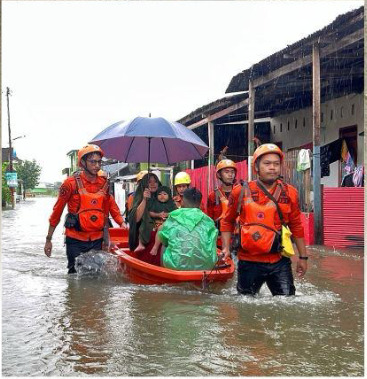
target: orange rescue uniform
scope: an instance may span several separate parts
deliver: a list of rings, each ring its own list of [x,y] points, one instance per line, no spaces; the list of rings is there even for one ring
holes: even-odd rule
[[[281,194],[278,203],[283,215],[284,221],[289,227],[294,237],[299,238],[304,238],[304,231],[301,219],[301,213],[299,208],[298,195],[297,189],[290,185],[283,183],[284,190]],[[229,199],[229,203],[227,213],[221,221],[220,228],[221,232],[233,232],[237,215],[237,211],[238,203],[242,187],[239,185],[233,189]],[[266,263],[277,263],[283,256],[279,253],[260,253],[253,251],[245,251],[240,245],[238,252],[238,259],[241,260]],[[255,180],[248,183],[253,201],[260,205],[265,205],[271,201],[262,191],[257,184]],[[241,225],[245,224],[245,207],[246,197],[244,196],[242,200],[242,204],[239,217],[239,221]],[[278,214],[276,211],[274,223],[276,229],[281,231],[281,222]],[[273,186],[275,187],[269,192],[273,195],[277,186]],[[278,179],[279,185],[281,183]]]
[[[207,215],[213,219],[213,221],[217,221],[223,213],[224,216],[226,210],[228,206],[228,200],[231,192],[224,192],[223,189],[219,188],[209,194],[207,205]],[[218,205],[216,199],[216,198],[218,195]],[[216,191],[219,191],[219,194],[216,194]]]
[[[74,176],[69,176],[63,183],[60,188],[58,198],[53,208],[53,211],[49,219],[50,224],[52,227],[56,227],[60,221],[60,219],[66,204],[68,207],[68,212],[76,214],[80,208],[81,200],[75,178]],[[92,241],[103,238],[103,230],[89,232],[76,230],[73,228],[65,228],[65,235],[71,238],[83,241]],[[103,202],[106,215],[107,217],[110,212],[117,224],[121,225],[123,221],[120,211],[113,197],[107,194]],[[80,175],[83,185],[87,192],[96,193],[104,187],[106,181],[106,178],[98,176],[95,180],[91,181],[87,178],[84,172],[81,172]]]

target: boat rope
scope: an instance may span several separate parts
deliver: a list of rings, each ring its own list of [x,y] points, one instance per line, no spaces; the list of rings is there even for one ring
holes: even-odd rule
[[[224,257],[224,253],[222,253],[218,255],[218,258],[215,264],[211,270],[207,275],[207,272],[205,271],[203,272],[202,285],[202,289],[204,290],[208,288],[209,282],[209,278],[211,274],[213,271],[214,270],[218,271],[220,269],[225,268],[231,266],[228,264],[224,264],[219,266],[218,264],[223,257]]]

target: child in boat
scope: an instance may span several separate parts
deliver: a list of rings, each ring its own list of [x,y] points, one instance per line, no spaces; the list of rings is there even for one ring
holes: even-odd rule
[[[187,188],[183,194],[182,207],[170,213],[169,217],[157,234],[158,238],[166,248],[162,255],[162,265],[164,267],[176,270],[212,270],[218,259],[216,244],[218,233],[213,220],[200,210],[200,206],[202,198],[201,192],[195,188]]]
[[[173,200],[170,188],[166,186],[160,186],[157,190],[157,197],[152,202],[148,209],[149,214],[153,221],[154,225],[152,230],[158,230],[163,223],[167,218],[169,213],[177,208]],[[156,255],[160,244],[160,241],[156,238],[154,246],[150,252],[151,255]],[[138,252],[144,250],[145,246],[139,237],[139,243],[137,247],[133,252]]]

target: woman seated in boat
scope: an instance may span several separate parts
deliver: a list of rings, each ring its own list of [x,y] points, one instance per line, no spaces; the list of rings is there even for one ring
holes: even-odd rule
[[[134,251],[138,246],[140,240],[144,246],[144,249],[136,251],[136,257],[142,260],[155,265],[160,265],[160,247],[157,255],[151,255],[150,252],[155,243],[155,236],[157,232],[154,228],[154,222],[149,213],[149,208],[156,197],[156,193],[158,188],[161,184],[157,176],[153,173],[149,173],[142,178],[139,183],[134,196],[133,206],[129,214],[128,219],[130,227],[129,232],[129,247],[130,251]]]
[[[169,213],[177,209],[177,207],[174,202],[172,196],[170,188],[166,186],[160,186],[156,192],[157,197],[153,199],[148,206],[149,214],[153,220],[154,224],[153,229],[155,231],[159,231],[167,217],[168,217]],[[157,255],[161,243],[158,238],[158,234],[156,234],[155,239],[155,243],[150,253],[152,255]],[[145,249],[145,246],[142,240],[139,237],[139,243],[138,247],[133,251],[136,253]]]
[[[178,270],[208,270],[212,269],[218,260],[216,244],[218,232],[215,226],[214,221],[200,210],[200,206],[202,198],[201,192],[195,188],[188,188],[183,192],[182,208],[176,210],[170,213],[158,234],[159,239],[165,247],[162,257],[162,265],[167,268]]]

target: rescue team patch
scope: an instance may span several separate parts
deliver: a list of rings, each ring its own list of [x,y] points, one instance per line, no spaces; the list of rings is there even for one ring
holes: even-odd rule
[[[253,234],[252,235],[253,240],[256,241],[257,241],[262,237],[260,233],[258,231]]]
[[[66,186],[62,185],[59,190],[59,196],[62,197],[67,197],[68,193],[69,193],[69,189]]]
[[[265,218],[265,214],[263,212],[259,212],[257,215],[257,218],[260,219],[264,219]]]
[[[95,205],[99,202],[95,199],[92,199],[91,202],[92,205]]]

